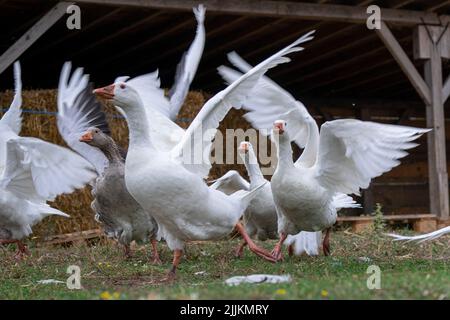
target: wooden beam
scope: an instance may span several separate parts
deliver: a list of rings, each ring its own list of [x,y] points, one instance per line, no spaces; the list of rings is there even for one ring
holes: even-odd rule
[[[26,50],[38,39],[51,27],[63,16],[66,12],[67,7],[73,3],[67,2],[59,2],[33,26],[3,54],[0,58],[0,74],[10,65],[19,58],[22,53]]]
[[[397,122],[398,125],[402,125],[404,122],[408,121],[410,116],[412,112],[412,109],[408,108],[405,108],[402,113],[401,113]]]
[[[421,98],[423,99],[426,104],[431,104],[431,97],[430,90],[428,86],[411,61],[407,55],[393,35],[385,22],[381,20],[381,28],[376,31],[387,48],[393,56],[416,90]]]
[[[309,3],[282,1],[274,1],[224,0],[206,0],[202,1],[186,0],[78,0],[79,3],[92,3],[108,5],[126,6],[178,10],[186,10],[191,11],[193,7],[201,3],[205,5],[208,11],[229,14],[276,17],[283,18],[295,18],[307,20],[324,20],[354,23],[366,23],[368,15],[365,7],[359,7],[347,5],[340,5]],[[414,25],[423,23],[440,25],[443,20],[450,20],[448,16],[441,16],[441,20],[437,14],[430,12],[423,12],[419,11],[382,8],[382,20],[387,22],[410,25]]]
[[[445,125],[444,110],[442,90],[442,64],[440,51],[437,45],[431,44],[431,58],[425,62],[425,79],[431,89],[431,101],[426,106],[427,126],[433,130],[427,133],[428,145],[428,161],[429,179],[430,209],[431,213],[436,215],[442,220],[447,220],[449,217],[449,207],[448,178],[446,156],[446,144]]]

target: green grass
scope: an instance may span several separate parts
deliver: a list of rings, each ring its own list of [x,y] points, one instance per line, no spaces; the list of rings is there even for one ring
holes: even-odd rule
[[[232,253],[239,240],[189,244],[178,273],[177,280],[172,283],[160,283],[170,265],[172,254],[162,242],[159,246],[164,264],[159,266],[148,263],[149,247],[137,247],[131,260],[124,260],[120,248],[110,242],[89,246],[84,244],[67,247],[56,247],[34,248],[30,242],[32,256],[17,263],[13,257],[15,248],[12,246],[0,249],[0,299],[96,299],[107,298],[130,299],[412,299],[448,299],[450,295],[450,239],[445,237],[426,244],[403,244],[394,242],[374,232],[357,235],[344,230],[332,233],[332,255],[328,257],[286,257],[282,263],[272,264],[264,261],[246,250],[243,260],[234,258]],[[230,286],[224,285],[224,280],[231,276],[257,273],[276,274],[290,274],[293,282],[286,284],[269,284]],[[68,290],[65,284],[37,284],[39,280],[48,279],[67,280],[66,270],[69,265],[81,266],[81,290]],[[367,278],[366,269],[373,264],[379,266],[382,272],[380,290],[369,290],[366,285]],[[264,246],[269,249],[275,242],[265,242]]]

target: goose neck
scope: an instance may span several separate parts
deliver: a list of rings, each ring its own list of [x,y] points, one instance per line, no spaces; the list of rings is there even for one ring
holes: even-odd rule
[[[278,168],[290,168],[294,166],[293,159],[293,153],[291,143],[288,137],[286,136],[280,136],[279,135],[277,143],[276,141],[277,146],[278,164]]]
[[[317,124],[313,118],[308,123],[308,139],[304,150],[301,156],[301,161],[304,166],[309,167],[313,166],[316,163],[318,155],[319,135],[319,130]]]
[[[245,157],[244,163],[249,176],[251,185],[258,185],[264,181],[264,177],[261,171],[260,167],[258,163],[257,158],[253,151],[251,149]]]
[[[153,147],[150,138],[150,125],[147,120],[146,111],[141,101],[139,104],[130,108],[125,109],[125,111],[128,127],[129,128],[130,148],[142,146],[147,147]]]
[[[117,163],[122,163],[123,161],[122,155],[121,155],[118,147],[116,143],[110,138],[108,144],[101,147],[100,149],[108,160],[110,164]]]

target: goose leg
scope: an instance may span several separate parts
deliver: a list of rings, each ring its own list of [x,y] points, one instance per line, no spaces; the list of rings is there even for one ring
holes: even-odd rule
[[[244,241],[242,241],[240,245],[237,248],[235,252],[235,257],[238,258],[242,258],[243,254],[244,247],[248,244],[247,243],[244,239]]]
[[[294,249],[292,244],[288,246],[288,253],[289,257],[292,257],[294,254]]]
[[[287,235],[286,233],[282,233],[281,232],[279,241],[277,242],[273,250],[272,251],[272,257],[278,261],[282,260],[282,246],[287,237]]]
[[[162,261],[160,259],[157,247],[157,242],[155,238],[151,239],[152,250],[153,256],[153,264],[162,264]]]
[[[174,255],[173,260],[172,267],[168,273],[166,277],[163,281],[171,281],[175,280],[177,268],[180,262],[182,254],[182,250],[177,249],[175,250],[174,251]]]
[[[0,245],[11,244],[16,243],[18,248],[16,253],[14,256],[16,260],[21,260],[24,256],[29,255],[31,254],[25,245],[19,240],[12,240],[0,239]]]
[[[125,244],[123,245],[124,251],[124,255],[126,260],[128,260],[132,258],[132,254],[131,249],[129,244]]]
[[[329,240],[331,228],[327,228],[326,231],[326,233],[323,242],[323,251],[325,256],[329,256],[330,254],[330,245]]]
[[[250,250],[256,254],[257,255],[271,262],[276,262],[276,260],[272,257],[270,253],[263,249],[258,247],[249,236],[246,232],[244,226],[243,228],[242,224],[238,223],[236,226],[237,231],[240,233],[244,240],[248,245]]]
[[[15,253],[15,257],[17,260],[21,260],[24,256],[29,255],[30,255],[30,253],[25,244],[24,244],[19,240],[16,241],[16,242],[18,249],[16,255]]]

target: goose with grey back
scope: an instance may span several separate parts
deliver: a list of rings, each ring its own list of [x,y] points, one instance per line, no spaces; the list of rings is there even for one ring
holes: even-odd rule
[[[119,82],[93,91],[102,97],[111,100],[125,112],[130,134],[130,144],[125,165],[125,179],[127,188],[135,199],[148,211],[152,213],[170,249],[175,252],[172,267],[167,276],[167,280],[173,279],[186,241],[199,240],[214,240],[224,238],[236,228],[248,243],[250,249],[256,254],[269,261],[274,261],[270,253],[258,247],[247,234],[239,221],[249,203],[263,185],[251,191],[239,191],[228,196],[221,192],[208,187],[204,180],[209,173],[211,166],[209,157],[204,157],[211,152],[212,142],[220,122],[232,107],[239,108],[242,102],[261,76],[270,68],[289,61],[284,55],[301,50],[297,45],[312,38],[306,35],[262,62],[209,100],[203,107],[178,142],[173,145],[171,149],[158,149],[153,132],[169,133],[170,127],[162,126],[146,115],[148,111],[138,93],[130,83]],[[155,105],[161,99],[156,96],[151,100]]]
[[[156,221],[144,210],[130,194],[126,188],[124,175],[125,171],[125,165],[124,160],[118,146],[112,138],[97,128],[93,127],[88,129],[80,138],[80,141],[98,149],[106,156],[108,163],[103,172],[96,180],[92,190],[93,199],[91,206],[96,214],[96,220],[103,224],[106,234],[115,239],[124,246],[126,256],[131,258],[130,243],[134,241],[139,244],[145,244],[150,238],[153,251],[153,263],[161,263],[157,249],[157,239],[158,229]]]
[[[20,258],[28,252],[21,240],[32,233],[32,227],[47,217],[53,215],[69,217],[66,213],[49,206],[46,201],[54,201],[57,196],[64,193],[70,193],[88,183],[95,178],[94,169],[91,164],[75,153],[68,149],[36,138],[26,137],[19,137],[22,125],[22,91],[20,63],[16,62],[14,66],[15,84],[15,93],[13,101],[9,109],[0,120],[0,244],[16,243],[18,247],[16,257]]]
[[[337,219],[337,213],[341,208],[359,207],[348,194],[359,194],[360,190],[368,187],[372,178],[379,176],[400,164],[399,160],[407,155],[407,150],[417,146],[413,141],[430,130],[420,128],[383,124],[353,119],[343,119],[325,122],[322,126],[320,133],[318,125],[302,103],[296,100],[293,96],[267,77],[262,77],[243,107],[248,112],[244,117],[256,128],[270,133],[277,148],[278,164],[271,181],[272,191],[279,218],[278,227],[280,238],[273,251],[274,258],[281,259],[281,247],[287,236],[303,231],[317,231],[326,230],[323,246],[325,254],[330,254],[329,238],[330,229]],[[221,66],[219,72],[227,82],[232,82],[252,66],[235,53],[231,53],[228,58],[240,71]],[[294,163],[291,140],[304,150],[301,155]]]
[[[153,251],[153,259],[155,263],[160,263],[158,252],[156,247],[157,225],[151,215],[142,208],[127,191],[124,180],[124,161],[121,151],[109,134],[109,126],[100,104],[96,99],[89,84],[89,76],[83,73],[83,68],[77,68],[71,76],[71,62],[66,62],[62,68],[58,92],[58,107],[57,124],[59,132],[68,145],[81,155],[95,167],[97,172],[97,178],[93,184],[92,189],[93,201],[91,205],[97,221],[101,223],[107,235],[117,240],[124,248],[125,255],[128,259],[131,255],[130,242],[146,243],[150,238]]]

